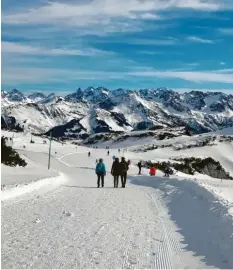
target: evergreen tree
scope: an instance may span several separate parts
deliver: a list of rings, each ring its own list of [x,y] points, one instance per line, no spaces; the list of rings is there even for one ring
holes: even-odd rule
[[[18,165],[24,167],[27,165],[26,161],[22,159],[19,155],[11,146],[7,146],[6,143],[6,139],[5,137],[1,137],[1,163],[2,163],[8,166],[16,166]]]

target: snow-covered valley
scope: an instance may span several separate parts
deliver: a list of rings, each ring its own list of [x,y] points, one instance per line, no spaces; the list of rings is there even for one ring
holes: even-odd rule
[[[112,268],[152,268],[156,269],[201,268],[233,268],[233,181],[217,179],[202,174],[188,175],[178,171],[169,178],[163,177],[163,173],[158,170],[155,177],[149,176],[149,169],[143,167],[142,175],[138,175],[138,169],[136,165],[139,160],[166,160],[178,157],[214,157],[233,177],[233,142],[216,140],[214,145],[207,145],[187,149],[177,150],[173,147],[160,148],[144,152],[143,148],[150,144],[186,145],[191,144],[210,134],[203,134],[201,138],[197,136],[182,136],[159,141],[150,137],[144,138],[130,138],[116,142],[111,140],[90,145],[75,145],[68,141],[63,144],[55,141],[52,142],[51,170],[47,168],[49,139],[33,136],[34,143],[30,143],[31,134],[15,133],[2,131],[2,135],[13,138],[13,146],[28,163],[25,168],[2,166],[2,189],[1,193],[2,207],[2,268],[83,268]],[[126,188],[113,189],[113,178],[110,173],[113,155],[124,156],[131,161]],[[96,189],[95,160],[102,157],[106,165],[107,171],[104,188]],[[230,129],[220,131],[229,136]],[[110,154],[108,157],[106,146],[109,147]],[[88,158],[88,150],[92,155]]]

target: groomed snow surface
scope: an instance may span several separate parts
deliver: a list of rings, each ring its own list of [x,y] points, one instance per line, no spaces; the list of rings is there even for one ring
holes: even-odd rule
[[[201,175],[196,175],[192,177],[179,173],[171,178],[164,178],[162,173],[158,171],[156,177],[148,177],[148,170],[144,169],[141,176],[137,176],[137,169],[135,165],[139,158],[144,160],[155,159],[165,159],[176,154],[172,149],[156,150],[138,154],[131,152],[130,148],[123,154],[134,162],[130,167],[127,188],[114,189],[112,177],[109,172],[113,155],[119,156],[117,149],[110,149],[110,156],[107,156],[107,149],[91,149],[91,158],[87,156],[88,148],[69,144],[62,145],[56,142],[52,143],[51,171],[47,171],[48,153],[48,144],[42,144],[43,139],[37,137],[33,138],[36,144],[30,144],[30,135],[17,134],[13,146],[25,158],[29,164],[28,168],[8,168],[2,164],[2,183],[6,185],[1,193],[2,203],[2,268],[32,269],[37,268],[97,268],[102,269],[131,268],[154,268],[159,269],[198,268],[219,268],[228,269],[233,268],[233,220],[232,216],[233,192],[233,181],[214,179]],[[100,157],[104,158],[108,170],[104,188],[96,189],[95,160]],[[227,154],[228,147],[224,143],[218,148],[213,148],[214,157],[218,158],[218,149],[220,160],[224,161],[224,154],[219,149],[225,149]],[[210,154],[210,146],[199,149],[202,156]],[[233,167],[232,157],[225,155],[225,162],[229,167]],[[194,156],[198,154],[198,149],[189,149],[189,154]],[[16,184],[18,171],[20,176],[18,186]],[[36,179],[32,173],[34,167],[36,174]],[[2,131],[3,135],[13,135]],[[184,151],[184,156],[189,155]],[[25,173],[24,179],[22,169]]]

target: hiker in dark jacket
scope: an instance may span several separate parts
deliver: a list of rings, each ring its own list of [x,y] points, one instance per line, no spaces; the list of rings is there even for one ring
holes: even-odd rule
[[[165,175],[163,176],[168,177],[170,176],[170,167],[169,163],[166,162],[164,165],[164,171]]]
[[[121,174],[121,169],[120,165],[119,158],[115,158],[115,159],[112,165],[111,174],[113,175],[114,179],[114,188],[118,188],[119,177]]]
[[[122,188],[125,188],[126,183],[127,179],[127,172],[129,167],[127,162],[126,161],[124,157],[121,158],[120,166],[121,174],[121,178]]]
[[[104,162],[103,164],[103,159],[101,159],[103,158],[99,159],[99,163],[96,166],[96,173],[98,178],[97,179],[97,185],[99,189],[100,185],[100,178],[101,180],[102,187],[104,187],[104,177],[106,174],[106,168]]]
[[[137,165],[138,165],[139,170],[139,174],[138,172],[139,176],[141,174],[142,162],[140,160]]]

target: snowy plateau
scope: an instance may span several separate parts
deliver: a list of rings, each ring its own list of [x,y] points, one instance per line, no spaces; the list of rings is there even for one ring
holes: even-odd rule
[[[35,93],[27,97],[16,89],[9,92],[2,91],[2,136],[8,138],[7,144],[17,151],[27,163],[26,167],[1,165],[1,198],[2,224],[1,269],[233,269],[233,263],[233,153],[233,96],[222,93],[191,91],[183,94],[167,89],[145,89],[138,91],[119,89],[112,91],[102,87],[94,89],[90,87],[85,90],[78,89],[75,93],[62,97],[51,94],[47,96],[42,93]],[[177,170],[169,177],[164,177],[164,173],[158,169],[155,176],[149,176],[149,169],[145,165],[140,176],[137,165],[139,161],[152,163],[165,162],[180,164],[187,158],[205,159],[210,157],[220,164],[229,177],[223,177],[210,169],[190,174]],[[113,188],[113,177],[110,172],[114,156],[130,159],[126,188]],[[95,173],[96,159],[103,158],[107,170],[104,188],[97,188],[97,181]],[[52,135],[50,168],[48,171],[49,135],[52,130]]]

